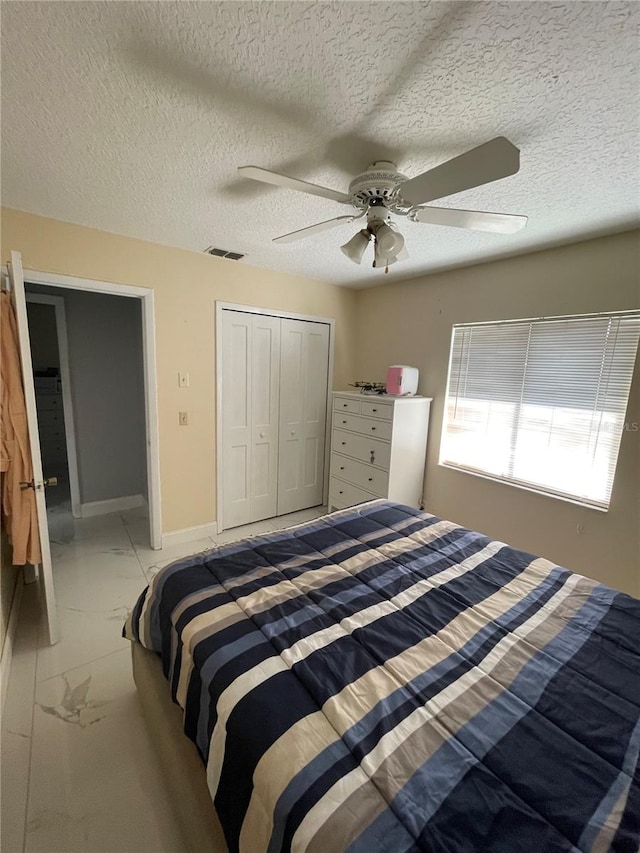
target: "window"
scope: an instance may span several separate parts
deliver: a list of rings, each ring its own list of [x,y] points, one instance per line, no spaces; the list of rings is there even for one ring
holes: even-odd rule
[[[453,331],[440,459],[442,464],[603,509],[608,508],[623,429],[639,429],[638,425],[624,422],[640,332],[640,311],[615,314],[460,325],[454,326]]]

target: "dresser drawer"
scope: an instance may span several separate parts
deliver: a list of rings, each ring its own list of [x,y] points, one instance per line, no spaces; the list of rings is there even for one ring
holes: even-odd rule
[[[390,445],[382,441],[342,430],[334,428],[332,440],[332,451],[347,455],[381,468],[388,469],[390,461]]]
[[[331,477],[329,488],[329,502],[332,506],[336,506],[342,508],[376,499],[376,495],[367,492],[351,484],[342,481],[335,477]]]
[[[390,440],[392,431],[392,426],[391,422],[378,420],[348,413],[334,412],[333,426],[342,429],[349,430],[360,433],[364,435],[371,435],[377,438]]]
[[[335,411],[344,411],[359,414],[361,410],[361,401],[347,398],[335,397],[333,407]]]
[[[42,433],[46,432],[47,434],[60,431],[64,436],[64,416],[62,410],[37,410],[39,431]]]
[[[38,412],[43,411],[63,411],[63,406],[62,395],[57,393],[50,393],[36,392],[36,407]]]
[[[331,475],[347,481],[375,494],[381,497],[386,497],[388,484],[388,473],[365,463],[332,452],[331,461]]]
[[[382,403],[375,401],[364,401],[363,399],[361,406],[361,414],[367,416],[385,419],[391,421],[393,418],[393,404],[386,403]]]

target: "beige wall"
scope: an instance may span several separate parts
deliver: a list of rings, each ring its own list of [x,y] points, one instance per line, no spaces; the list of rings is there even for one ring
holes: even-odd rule
[[[415,365],[420,369],[420,393],[433,397],[425,488],[427,510],[547,558],[635,595],[640,594],[640,432],[626,432],[623,437],[610,509],[607,514],[437,466],[452,324],[456,323],[640,308],[640,232],[636,231],[519,257],[358,291],[358,352],[356,372],[359,378],[383,379],[387,365],[397,363]],[[640,365],[637,361],[627,421],[640,423]]]
[[[216,458],[215,447],[215,300],[334,318],[336,322],[334,388],[344,389],[354,376],[355,292],[323,283],[251,267],[243,262],[235,262],[103,232],[4,208],[2,212],[2,261],[7,262],[11,250],[21,251],[24,268],[152,288],[155,293],[163,531],[167,532],[215,521]],[[190,387],[184,390],[177,387],[178,370],[190,373]],[[189,427],[178,426],[178,410],[189,411]]]

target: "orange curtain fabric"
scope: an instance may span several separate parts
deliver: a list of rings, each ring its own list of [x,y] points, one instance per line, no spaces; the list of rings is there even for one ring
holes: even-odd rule
[[[37,519],[35,493],[33,489],[20,490],[20,482],[30,482],[33,478],[33,473],[18,344],[17,324],[14,306],[8,293],[2,292],[0,296],[0,377],[1,395],[0,428],[0,469],[3,473],[1,498],[3,522],[13,549],[13,565],[23,565],[27,563],[34,565],[41,563],[41,553]]]

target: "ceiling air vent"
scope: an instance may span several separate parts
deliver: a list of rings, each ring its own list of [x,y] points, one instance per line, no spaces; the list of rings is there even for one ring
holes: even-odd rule
[[[237,261],[245,257],[245,254],[227,250],[211,246],[205,249],[205,253],[209,254],[213,256],[222,257]]]

